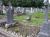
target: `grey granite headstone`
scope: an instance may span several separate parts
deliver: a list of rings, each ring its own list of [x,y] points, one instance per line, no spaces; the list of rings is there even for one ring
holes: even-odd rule
[[[9,24],[13,23],[13,9],[10,8],[12,7],[9,7],[7,13],[7,24]]]
[[[14,10],[12,6],[9,6],[7,12],[7,21],[5,25],[6,28],[10,27],[13,23],[14,22],[13,19]]]

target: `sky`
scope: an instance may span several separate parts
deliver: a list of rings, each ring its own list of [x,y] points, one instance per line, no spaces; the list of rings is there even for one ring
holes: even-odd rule
[[[50,0],[49,0],[49,4],[50,2]]]
[[[49,4],[50,2],[50,0],[49,0]],[[43,1],[45,2],[46,0]]]

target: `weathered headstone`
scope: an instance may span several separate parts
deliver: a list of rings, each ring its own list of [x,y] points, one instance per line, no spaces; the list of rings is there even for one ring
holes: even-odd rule
[[[12,7],[13,6],[9,6],[7,12],[7,25],[6,23],[5,27],[9,27],[13,22],[13,17],[14,11]]]
[[[9,7],[7,14],[7,24],[9,24],[13,23],[13,10]]]

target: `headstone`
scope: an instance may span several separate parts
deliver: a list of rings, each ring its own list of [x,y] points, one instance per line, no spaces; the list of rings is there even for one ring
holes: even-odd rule
[[[13,23],[13,8],[12,10],[10,6],[7,12],[7,24],[9,24]]]
[[[11,26],[13,22],[13,18],[14,10],[11,5],[10,7],[9,5],[7,12],[7,22],[5,26],[6,27],[7,27]]]

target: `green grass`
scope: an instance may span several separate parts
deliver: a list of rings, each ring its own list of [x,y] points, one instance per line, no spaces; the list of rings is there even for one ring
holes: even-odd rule
[[[48,13],[48,19],[50,19],[50,13]]]
[[[44,13],[40,12],[34,12],[36,13],[32,14],[32,17],[35,18],[39,18],[43,19],[44,17]]]
[[[43,23],[44,19],[44,13],[41,12],[37,12],[33,14],[31,19],[31,23],[34,25],[39,25]]]
[[[38,26],[41,25],[43,23],[44,19],[36,18],[32,18],[31,22],[33,26],[34,25]]]
[[[36,12],[32,14],[31,20],[30,24],[31,22],[32,24],[37,26],[43,23],[45,15],[44,13],[40,12]],[[23,16],[15,16],[14,18],[18,20],[19,21],[25,20],[24,19],[28,16],[24,15],[21,15]],[[48,17],[50,20],[50,14],[49,12]]]
[[[25,19],[25,16],[23,15],[21,16],[15,16],[14,18],[19,21],[21,21]]]

